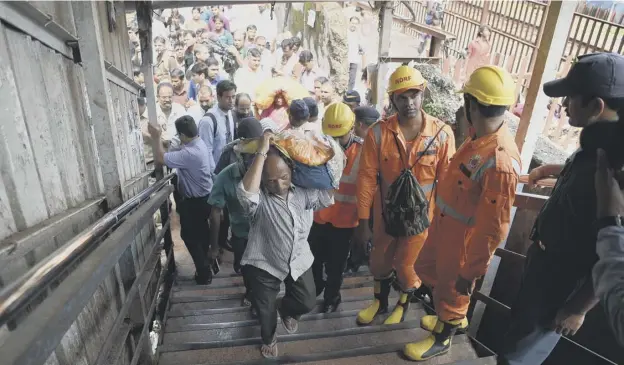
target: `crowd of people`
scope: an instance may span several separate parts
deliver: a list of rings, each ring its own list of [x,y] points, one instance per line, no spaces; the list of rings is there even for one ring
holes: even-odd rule
[[[385,325],[403,322],[412,300],[427,301],[437,313],[421,318],[421,327],[432,333],[423,340],[405,345],[404,354],[411,360],[422,361],[449,351],[455,333],[468,328],[467,311],[476,280],[485,274],[494,251],[507,235],[521,167],[519,151],[505,122],[505,113],[516,100],[514,80],[508,72],[496,66],[476,66],[461,91],[471,136],[457,149],[452,128],[421,109],[427,82],[416,68],[401,65],[391,74],[387,91],[395,113],[382,118],[375,108],[363,105],[358,92],[351,90],[339,97],[309,50],[303,49],[300,39],[284,33],[270,36],[253,23],[240,28],[217,8],[193,8],[190,20],[174,10],[162,23],[169,36],[154,39],[157,92],[157,125],[147,122],[144,99],[139,101],[147,161],[177,170],[176,206],[180,219],[182,238],[195,263],[197,284],[210,285],[220,247],[234,251],[234,270],[243,276],[246,292],[242,301],[260,321],[263,357],[278,357],[276,329],[279,316],[287,333],[297,332],[299,316],[312,311],[318,296],[323,296],[322,312],[329,313],[340,307],[343,272],[352,258],[366,258],[375,283],[372,303],[357,314],[356,323],[367,326],[380,317]],[[536,220],[521,288],[499,358],[500,364],[542,364],[562,335],[573,335],[582,324],[585,314],[602,298],[618,335],[623,333],[621,268],[624,201],[616,180],[624,161],[621,143],[624,102],[624,56],[611,54],[581,56],[565,78],[544,84],[544,92],[551,97],[564,97],[571,124],[584,128],[580,149],[563,166],[545,165],[530,172],[531,184],[547,176],[559,177],[553,193]],[[272,143],[275,135],[287,130],[333,138],[342,148],[346,160],[338,189],[314,189],[293,185],[293,161]],[[299,81],[308,95],[292,99],[278,93],[271,105],[259,111],[255,91],[266,78],[283,77]],[[255,139],[259,144],[253,152],[235,149],[240,139]],[[389,304],[391,288],[400,292],[395,306]],[[592,193],[601,186],[613,194],[596,197]],[[226,46],[227,55],[210,45],[215,41]],[[287,287],[284,297],[278,301],[281,282]],[[232,73],[227,62],[238,65]],[[270,10],[260,5],[260,14]]]

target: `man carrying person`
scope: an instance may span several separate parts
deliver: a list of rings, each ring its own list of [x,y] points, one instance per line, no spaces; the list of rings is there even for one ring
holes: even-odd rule
[[[273,358],[278,356],[276,331],[278,310],[285,329],[288,333],[295,333],[298,329],[298,317],[312,310],[315,305],[315,289],[311,268],[314,258],[310,250],[307,240],[311,222],[310,211],[324,208],[333,204],[333,190],[306,189],[292,185],[292,168],[285,157],[275,148],[270,148],[270,134],[265,134],[252,163],[237,188],[238,198],[246,216],[250,221],[249,239],[241,263],[252,292],[252,302],[258,313],[260,323],[262,340],[261,353],[265,358]],[[278,308],[277,299],[282,281],[286,286],[285,294]]]
[[[418,70],[407,66],[399,66],[390,77],[388,92],[397,113],[371,127],[366,137],[361,156],[357,188],[357,202],[359,223],[354,236],[355,245],[364,252],[373,234],[373,248],[370,254],[370,269],[375,279],[374,300],[370,306],[358,313],[357,322],[363,325],[371,324],[376,316],[388,312],[388,298],[395,271],[401,295],[393,311],[383,324],[395,324],[403,321],[411,298],[421,282],[414,270],[414,265],[426,238],[428,225],[433,205],[424,210],[435,194],[435,183],[438,177],[444,173],[455,150],[454,135],[449,126],[425,113],[422,109],[423,94],[427,83]],[[403,198],[404,202],[399,202],[400,198],[393,198],[389,191],[407,170],[416,181],[416,190],[408,192],[409,196]],[[409,211],[403,210],[409,216],[399,215],[404,203],[412,202],[418,206]],[[370,228],[371,206],[373,210],[373,233]],[[411,223],[415,226],[405,226]]]
[[[591,279],[591,270],[597,260],[596,251],[597,229],[593,223],[596,219],[596,199],[591,193],[594,189],[594,173],[596,169],[596,156],[579,148],[567,161],[565,165],[544,165],[533,170],[529,176],[530,184],[548,176],[557,176],[558,180],[550,197],[539,213],[530,236],[535,243],[529,248],[521,286],[518,296],[512,307],[510,325],[498,363],[517,365],[525,364],[538,365],[544,362],[555,347],[562,335],[574,335],[582,325],[587,312],[597,304]],[[624,116],[624,56],[612,53],[599,53],[580,56],[564,78],[543,84],[543,92],[550,97],[565,97],[564,104],[571,126],[585,128],[599,122],[616,122]]]
[[[314,257],[313,272],[317,295],[324,291],[324,303],[322,309],[323,313],[328,313],[336,311],[341,302],[340,290],[343,279],[343,271],[346,265],[354,230],[358,223],[356,199],[356,189],[357,177],[363,140],[354,134],[355,116],[347,105],[340,103],[332,104],[326,111],[322,123],[323,133],[336,139],[343,148],[347,161],[340,182],[338,190],[334,194],[335,204],[330,207],[315,212],[313,225],[308,240]],[[327,281],[323,280],[323,268],[327,276]]]
[[[212,280],[212,272],[208,252],[208,241],[209,229],[208,222],[210,210],[207,200],[212,188],[212,179],[211,160],[205,145],[198,136],[197,125],[191,116],[182,116],[175,121],[175,127],[181,143],[181,148],[177,151],[165,153],[161,139],[162,131],[160,127],[147,124],[151,136],[154,155],[154,161],[158,164],[177,169],[177,188],[181,197],[177,202],[177,209],[180,219],[181,230],[180,234],[193,260],[196,270],[195,279],[198,285],[210,284]]]
[[[459,328],[464,329],[468,326],[466,316],[476,279],[485,275],[492,255],[498,246],[506,237],[510,226],[512,210],[520,169],[520,156],[512,134],[505,123],[505,112],[515,101],[515,82],[508,72],[498,66],[486,66],[475,70],[462,89],[467,120],[473,131],[454,156],[439,184],[435,200],[435,214],[429,231],[429,235],[414,267],[418,276],[416,286],[421,294],[433,287],[433,301],[437,315],[424,316],[421,320],[421,327],[432,332],[426,339],[405,346],[404,353],[409,359],[420,361],[449,352],[452,337]]]

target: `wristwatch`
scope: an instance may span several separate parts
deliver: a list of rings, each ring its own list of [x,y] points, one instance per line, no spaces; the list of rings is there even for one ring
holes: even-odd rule
[[[267,153],[257,152],[254,154],[262,156],[266,159],[267,157]]]
[[[621,215],[618,215],[614,216],[609,216],[598,218],[595,223],[596,229],[599,230],[611,226],[617,226],[621,227],[624,226],[624,219]]]

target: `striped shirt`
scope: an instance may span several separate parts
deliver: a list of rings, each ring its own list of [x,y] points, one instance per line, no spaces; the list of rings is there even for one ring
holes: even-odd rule
[[[312,223],[312,217],[311,210],[319,210],[334,204],[333,190],[326,190],[306,189],[292,186],[286,199],[267,192],[262,189],[257,193],[251,193],[245,190],[242,181],[237,186],[237,194],[243,210],[250,220],[249,240],[245,252],[241,261],[241,265],[250,265],[263,270],[282,281],[290,274],[295,281],[312,266],[314,258],[310,250],[307,239]]]

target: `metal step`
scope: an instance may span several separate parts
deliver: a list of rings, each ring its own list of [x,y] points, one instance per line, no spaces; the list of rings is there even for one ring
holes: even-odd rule
[[[278,338],[279,357],[269,363],[278,364],[307,363],[312,364],[352,364],[356,365],[375,364],[401,364],[413,363],[402,358],[401,352],[406,342],[422,340],[429,334],[421,329],[410,328],[390,331],[348,335],[339,337],[301,340],[286,342],[281,342]],[[262,364],[267,363],[262,357],[259,351],[259,344],[253,344],[245,346],[229,347],[206,350],[197,350],[163,353],[160,359],[159,365],[188,364],[200,364],[204,365],[221,364]],[[476,355],[467,337],[463,335],[454,338],[454,344],[448,353],[423,363],[425,364],[449,364],[463,360],[475,359]]]
[[[212,348],[226,346],[234,346],[257,343],[260,337],[260,326],[250,323],[241,327],[218,328],[173,332],[164,332],[163,351],[177,351],[185,349]],[[333,337],[343,334],[351,334],[372,332],[393,326],[380,326],[386,316],[379,316],[371,326],[358,326],[356,322],[356,311],[352,312],[339,312],[328,315],[309,315],[300,322],[297,334],[287,335],[282,325],[278,323],[277,330],[278,335],[285,335],[285,338],[294,338],[298,340],[307,336],[323,338],[324,336]],[[406,316],[406,322],[399,324],[403,325],[407,322],[411,323],[411,327],[404,328],[419,328],[419,320],[424,314],[423,309],[417,308],[408,312]]]
[[[218,275],[214,276],[211,284],[202,286],[196,284],[193,277],[185,276],[180,276],[176,277],[174,290],[179,290],[185,288],[216,288],[221,287],[242,286],[243,284],[242,275],[232,272],[224,273],[220,272]],[[373,275],[367,270],[362,270],[356,273],[348,273],[343,276],[345,280],[349,278],[366,276],[367,277]]]
[[[169,318],[192,316],[210,315],[214,315],[230,313],[248,312],[250,308],[241,306],[241,301],[242,295],[237,298],[219,302],[210,301],[204,302],[194,302],[173,304],[168,314]],[[357,288],[359,289],[347,289],[341,290],[342,296],[342,308],[346,303],[353,302],[365,302],[365,307],[372,298],[372,289],[368,288]],[[348,296],[355,290],[361,291],[362,289],[366,289],[371,292],[364,295],[356,296]],[[394,303],[398,298],[398,293],[393,292],[390,296],[390,303]],[[322,297],[318,297],[317,302],[318,306],[322,305],[323,301]],[[315,308],[316,312],[320,308]],[[215,318],[219,318],[217,315]]]
[[[212,297],[218,297],[236,294],[242,294],[246,291],[242,283],[231,286],[222,286],[214,287],[211,285],[193,285],[176,288],[172,293],[171,299],[173,303],[197,301],[209,299]],[[356,276],[345,278],[343,283],[342,288],[368,287],[373,285],[373,276]],[[284,290],[284,286],[282,283],[282,291]]]
[[[181,315],[174,317],[169,317],[166,326],[166,332],[173,332],[194,329],[207,329],[207,326],[221,325],[225,323],[233,322],[244,323],[250,321],[254,324],[257,322],[252,318],[249,307],[241,307],[242,310],[235,312],[197,315],[195,311],[187,311],[180,313]],[[339,307],[336,313],[349,312],[349,315],[355,315],[360,310],[366,307],[371,301],[369,297],[361,297],[360,301],[344,301]],[[307,315],[318,315],[322,308],[322,300],[319,300],[318,305]],[[420,308],[419,304],[415,303],[409,308]]]

